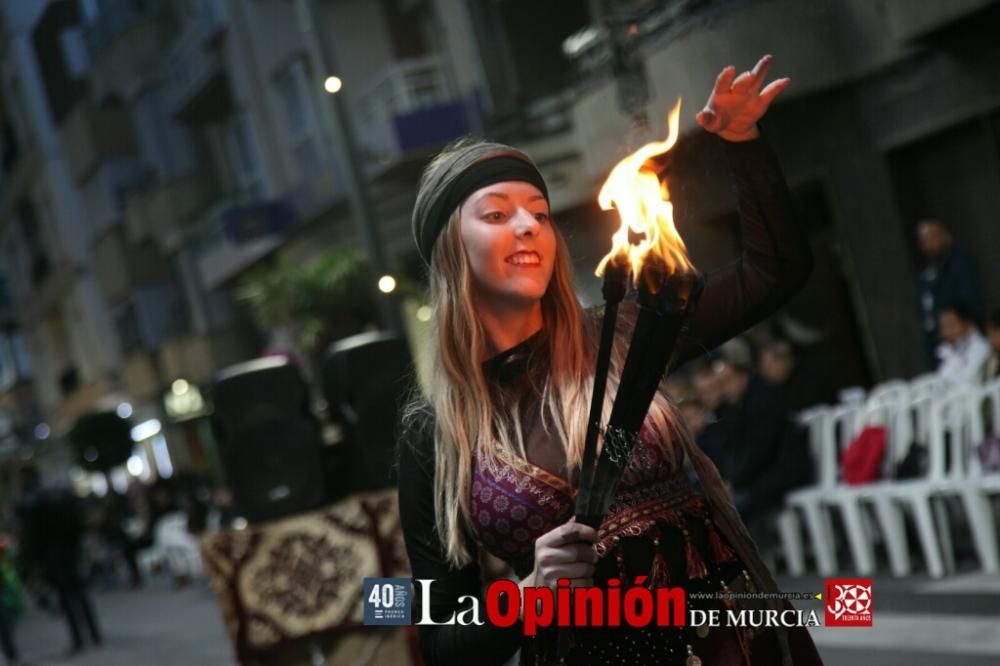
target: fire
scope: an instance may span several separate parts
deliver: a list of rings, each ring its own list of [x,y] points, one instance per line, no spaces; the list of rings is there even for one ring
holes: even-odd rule
[[[674,146],[678,137],[678,124],[681,102],[679,98],[668,116],[669,133],[666,140],[647,144],[615,165],[600,191],[597,201],[603,210],[617,209],[621,224],[612,239],[612,249],[600,262],[596,274],[602,277],[608,262],[620,255],[627,257],[631,270],[633,282],[637,284],[643,264],[651,256],[661,259],[668,274],[692,268],[684,243],[674,226],[673,209],[666,181],[661,183],[657,174],[644,164],[650,159],[667,152]],[[640,240],[636,243],[630,241],[630,232]]]

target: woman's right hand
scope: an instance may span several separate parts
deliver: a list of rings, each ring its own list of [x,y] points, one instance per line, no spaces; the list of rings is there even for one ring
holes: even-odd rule
[[[532,585],[555,588],[558,580],[562,578],[570,579],[571,587],[584,587],[593,585],[593,574],[598,557],[592,546],[598,539],[597,531],[593,528],[577,522],[574,515],[570,520],[539,537],[535,543],[535,567],[529,579]]]

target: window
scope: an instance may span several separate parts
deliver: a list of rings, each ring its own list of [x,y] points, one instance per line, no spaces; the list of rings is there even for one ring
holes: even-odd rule
[[[302,179],[320,170],[322,158],[319,148],[322,144],[322,138],[320,133],[313,80],[304,59],[297,59],[276,78],[275,86],[284,125],[284,139],[289,158],[297,178]]]

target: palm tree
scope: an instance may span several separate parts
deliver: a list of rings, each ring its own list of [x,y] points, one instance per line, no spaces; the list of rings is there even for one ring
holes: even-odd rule
[[[238,284],[236,295],[238,300],[246,304],[259,327],[272,333],[289,332],[298,350],[311,358],[324,349],[331,341],[357,333],[378,323],[378,312],[375,301],[374,277],[365,253],[353,247],[334,246],[309,263],[296,263],[283,256],[271,265],[255,268]]]

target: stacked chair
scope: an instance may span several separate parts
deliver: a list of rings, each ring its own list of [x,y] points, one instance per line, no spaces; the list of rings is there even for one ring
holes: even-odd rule
[[[912,571],[904,521],[912,515],[928,574],[938,579],[956,568],[947,502],[951,502],[963,510],[983,572],[1000,573],[997,539],[997,519],[991,499],[1000,494],[1000,473],[982,469],[977,448],[987,437],[1000,434],[1000,380],[984,385],[953,386],[934,375],[924,375],[908,382],[892,381],[876,386],[866,396],[855,390],[842,394],[840,405],[811,407],[798,416],[807,430],[817,468],[816,485],[791,492],[776,521],[788,567],[793,576],[805,573],[803,525],[820,575],[831,575],[839,570],[832,519],[835,512],[843,521],[855,573],[871,576],[876,570],[875,543],[879,539],[885,546],[891,574],[904,577]],[[879,480],[865,485],[848,485],[842,480],[839,459],[848,445],[864,428],[871,426],[884,426],[888,439]],[[915,444],[926,450],[926,462],[918,477],[899,478],[902,463],[913,458]]]

